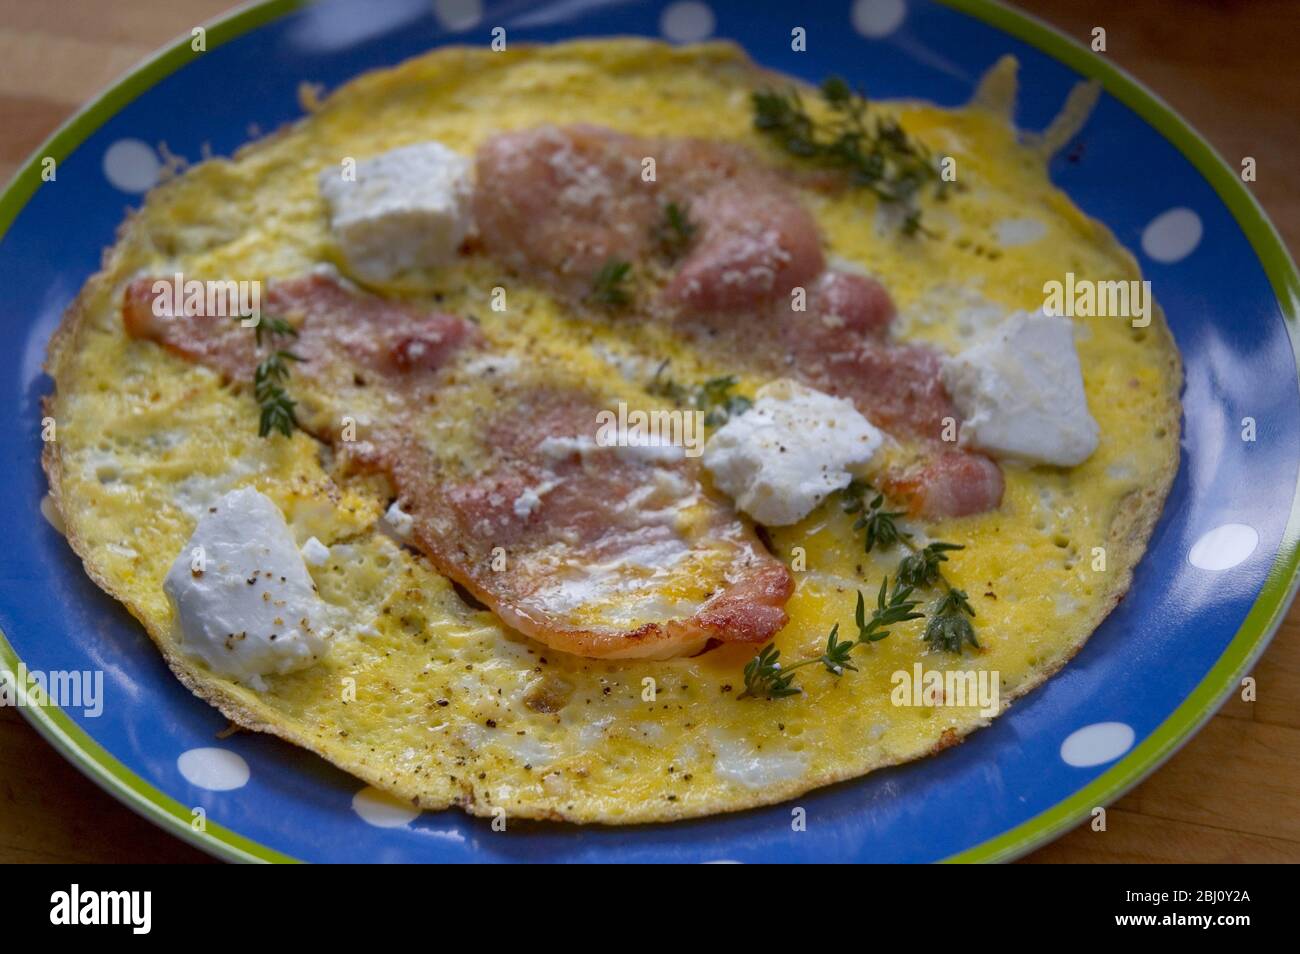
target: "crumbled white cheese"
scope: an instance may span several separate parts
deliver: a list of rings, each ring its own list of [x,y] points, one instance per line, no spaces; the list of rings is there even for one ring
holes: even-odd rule
[[[850,401],[830,396],[783,378],[759,389],[752,409],[732,418],[711,437],[704,450],[703,461],[718,488],[733,498],[739,508],[763,525],[778,526],[792,524],[805,517],[825,496],[848,485],[851,479],[850,469],[867,463],[883,441],[882,434],[859,413]]]
[[[312,566],[323,566],[329,559],[331,550],[313,535],[303,544],[301,551],[306,562]]]
[[[329,207],[330,225],[351,268],[362,277],[382,281],[407,269],[442,265],[453,258],[471,226],[472,161],[438,142],[424,142],[396,149],[356,164],[355,180],[345,179],[341,168],[327,168],[318,176],[319,188]]]
[[[247,487],[227,493],[205,512],[165,578],[163,587],[175,610],[176,634],[182,650],[204,661],[213,671],[260,690],[266,688],[262,676],[292,672],[312,665],[326,653],[331,632],[326,625],[326,609],[318,595],[282,513],[272,501],[257,491]]]
[[[995,456],[1060,466],[1075,466],[1089,457],[1098,447],[1099,428],[1089,412],[1070,319],[1018,311],[974,345],[944,363],[943,380],[962,416],[961,443]]]
[[[398,540],[404,542],[409,541],[413,532],[414,522],[413,516],[402,509],[396,500],[390,506],[382,519],[385,528]]]

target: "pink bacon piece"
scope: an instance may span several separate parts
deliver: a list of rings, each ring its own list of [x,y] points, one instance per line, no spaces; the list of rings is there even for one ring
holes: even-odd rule
[[[744,356],[768,373],[793,377],[814,388],[852,401],[875,425],[896,436],[918,440],[928,455],[922,465],[891,481],[893,491],[914,503],[914,512],[931,520],[963,516],[998,508],[1004,485],[998,465],[984,456],[959,450],[943,440],[960,416],[942,382],[940,354],[926,345],[895,343],[886,336],[896,309],[882,285],[869,277],[828,269],[809,287],[805,312],[794,311],[782,300],[758,317],[724,315],[688,320],[687,325],[730,355]]]
[[[695,463],[682,456],[644,456],[596,444],[596,405],[587,395],[573,391],[542,390],[523,394],[526,413],[512,400],[486,423],[483,442],[499,453],[490,465],[471,479],[450,483],[441,498],[446,506],[416,508],[416,534],[427,552],[457,550],[456,565],[467,570],[456,578],[516,628],[569,653],[602,658],[663,657],[697,652],[710,640],[762,643],[787,622],[783,607],[794,589],[789,570],[766,551],[754,532],[729,509],[703,492]],[[398,465],[402,485],[436,500],[436,488],[425,487],[428,469],[417,462],[414,474],[401,471],[411,460]],[[503,546],[509,557],[505,573],[492,569],[491,546]],[[610,619],[629,615],[645,621],[637,625],[613,626]],[[667,615],[656,604],[675,600],[677,608]]]
[[[486,251],[518,272],[541,279],[578,299],[589,293],[594,274],[609,260],[640,262],[651,258],[667,203],[679,204],[699,226],[686,256],[663,295],[666,305],[696,314],[758,306],[815,277],[824,265],[816,223],[776,175],[759,170],[744,149],[692,140],[652,140],[590,126],[542,127],[494,135],[480,148],[476,161],[475,216]],[[655,177],[646,178],[645,159],[656,159]]]
[[[885,288],[876,280],[867,276],[831,269],[822,273],[810,288],[808,310],[828,332],[835,332],[842,338],[857,339],[884,339],[896,313],[894,303]]]
[[[427,377],[409,372],[438,370],[457,350],[481,340],[475,325],[455,316],[428,312],[406,305],[352,292],[327,275],[311,275],[289,281],[269,283],[262,316],[286,320],[297,335],[276,342],[303,360],[293,371],[309,375],[319,383],[348,388],[372,373],[389,379],[391,385],[407,389],[428,387]],[[186,359],[208,366],[232,380],[248,380],[259,359],[255,328],[245,327],[239,318],[190,313],[174,314],[166,292],[156,291],[168,282],[143,277],[128,284],[123,295],[123,319],[129,335],[153,340]]]
[[[497,406],[481,427],[480,464],[471,472],[438,452],[438,428],[477,421],[486,409],[469,403],[457,390],[458,363],[466,353],[482,354],[483,340],[472,323],[353,291],[322,275],[271,284],[263,312],[289,322],[298,334],[285,344],[303,359],[291,367],[290,391],[320,408],[305,424],[339,453],[388,475],[414,525],[410,541],[444,574],[467,588],[510,625],[553,648],[581,655],[607,658],[664,657],[698,650],[710,640],[763,642],[787,622],[783,607],[794,587],[790,573],[730,509],[703,491],[692,459],[595,447],[598,403],[579,388],[502,383]],[[141,279],[124,290],[123,315],[128,331],[235,380],[249,381],[259,356],[253,330],[230,318],[155,315],[152,279]],[[334,425],[346,415],[351,397],[360,388],[383,388],[393,410],[356,443],[340,441]],[[634,620],[617,617],[629,605],[641,614]],[[506,555],[504,568],[495,559],[498,547]]]
[[[958,417],[939,375],[939,355],[926,346],[894,343],[886,337],[896,309],[884,287],[869,277],[826,268],[815,221],[782,176],[767,170],[744,148],[688,139],[645,139],[591,126],[541,127],[493,136],[478,152],[475,208],[485,249],[517,271],[543,280],[574,298],[585,296],[599,267],[611,259],[643,264],[655,259],[654,230],[668,201],[688,210],[695,231],[685,254],[645,317],[666,320],[743,362],[849,399],[881,429],[936,446],[932,461],[909,478],[919,492],[933,482],[922,512],[935,519],[996,508],[1001,500],[1001,473],[991,460],[941,446],[946,419]],[[806,288],[806,311],[792,311],[792,290]],[[649,182],[643,175],[646,157],[657,157],[657,175]]]
[[[660,215],[654,184],[641,181],[641,158],[650,154],[641,140],[598,127],[541,127],[491,136],[480,148],[476,157],[476,185],[472,205],[481,240],[490,254],[519,273],[534,276],[579,299],[590,291],[593,277],[608,260],[638,261],[650,252],[654,227]]]
[[[1004,476],[996,463],[982,455],[958,451],[947,451],[939,453],[911,469],[887,474],[883,481],[883,488],[890,496],[908,501],[910,511],[929,519],[969,516],[994,509],[1000,504],[1004,489]]]
[[[687,314],[715,314],[755,308],[790,293],[792,289],[813,279],[824,266],[819,234],[810,215],[786,189],[775,190],[763,177],[752,175],[715,185],[691,205],[691,214],[700,222],[697,242],[663,292],[664,304]]]
[[[912,513],[932,520],[973,515],[998,508],[1004,491],[1004,477],[998,465],[987,457],[957,449],[943,439],[961,417],[942,383],[940,355],[926,345],[893,343],[885,337],[896,310],[883,287],[868,277],[827,271],[814,287],[806,320],[794,315],[786,316],[787,344],[795,358],[796,375],[813,387],[853,400],[858,409],[878,426],[892,434],[913,437],[931,450],[922,462],[904,473],[889,473],[883,481],[888,494],[907,500]]]

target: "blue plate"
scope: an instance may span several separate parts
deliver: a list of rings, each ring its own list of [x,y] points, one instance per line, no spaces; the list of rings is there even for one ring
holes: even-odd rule
[[[133,72],[45,143],[0,199],[2,321],[15,346],[1,358],[0,379],[18,413],[5,419],[2,447],[8,491],[0,505],[0,537],[17,544],[0,557],[0,669],[104,672],[103,712],[40,705],[40,692],[20,686],[24,714],[66,755],[118,797],[179,835],[225,858],[250,860],[903,861],[1007,859],[1053,838],[1142,779],[1193,733],[1246,673],[1280,621],[1295,587],[1300,420],[1295,333],[1300,281],[1283,245],[1237,175],[1166,106],[1102,59],[1017,13],[979,0],[845,0],[801,6],[795,16],[781,3],[569,0],[535,3],[468,0],[331,0],[310,6],[275,0],[207,25],[206,52],[194,52],[190,36]],[[1023,66],[1016,120],[1027,131],[1043,128],[1081,77],[1096,77],[1106,90],[1079,138],[1086,148],[1052,162],[1052,179],[1136,254],[1168,316],[1186,368],[1184,439],[1178,477],[1129,594],[1067,668],[966,743],[941,755],[806,795],[807,832],[792,832],[788,805],[693,822],[622,829],[513,824],[505,836],[456,811],[407,816],[356,798],[362,784],[308,753],[266,736],[242,734],[216,742],[224,719],[178,684],[138,624],[91,583],[64,541],[41,517],[41,399],[52,386],[40,369],[48,337],[123,218],[157,176],[159,142],[181,155],[231,152],[251,134],[299,118],[298,84],[307,79],[329,87],[445,43],[487,43],[498,25],[512,43],[619,34],[737,40],[760,64],[811,80],[839,72],[878,97],[917,97],[958,106],[999,56],[1013,53]],[[790,51],[794,26],[806,27],[810,54]],[[46,156],[58,162],[54,182],[42,178]],[[1257,440],[1242,440],[1246,417],[1254,420]]]

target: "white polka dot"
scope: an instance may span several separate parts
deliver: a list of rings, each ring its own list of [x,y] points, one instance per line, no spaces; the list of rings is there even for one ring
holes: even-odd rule
[[[676,2],[669,5],[661,14],[660,25],[661,33],[672,42],[685,43],[702,41],[711,35],[715,27],[715,18],[713,12],[706,4],[698,2]]]
[[[392,828],[405,827],[421,813],[408,802],[401,800],[386,792],[367,786],[356,793],[352,801],[352,808],[361,819],[373,826],[381,828]]]
[[[1231,523],[1217,527],[1200,537],[1189,552],[1188,560],[1194,567],[1211,571],[1223,571],[1239,565],[1253,553],[1260,541],[1256,529],[1246,525]]]
[[[1190,209],[1181,207],[1168,210],[1155,218],[1144,229],[1141,242],[1143,250],[1147,256],[1158,262],[1167,264],[1179,261],[1191,254],[1199,244],[1203,233],[1203,227],[1198,215]]]
[[[1060,756],[1066,764],[1076,767],[1090,767],[1103,764],[1117,759],[1131,748],[1135,739],[1135,732],[1130,726],[1119,722],[1103,722],[1090,725],[1073,732],[1061,745]]]
[[[143,141],[136,139],[122,139],[112,144],[105,152],[102,163],[103,171],[110,184],[122,191],[130,193],[143,193],[157,184],[161,170],[161,163],[153,148]]]
[[[467,30],[477,25],[483,17],[482,0],[434,0],[434,13],[441,25],[448,31],[460,31]]]
[[[854,0],[851,17],[854,28],[862,35],[869,38],[882,38],[894,32],[904,20],[907,10],[904,0]]]
[[[250,779],[250,770],[248,764],[240,755],[228,750],[212,747],[190,749],[181,754],[177,761],[178,768],[184,778],[192,785],[211,791],[229,791],[243,787]]]

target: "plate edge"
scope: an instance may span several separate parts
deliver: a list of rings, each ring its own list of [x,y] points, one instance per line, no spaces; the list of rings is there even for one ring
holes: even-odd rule
[[[949,857],[944,862],[1010,861],[1061,835],[1086,817],[1092,807],[1115,800],[1155,771],[1202,727],[1268,646],[1300,584],[1300,490],[1298,486],[1284,534],[1268,576],[1242,624],[1225,651],[1179,707],[1134,750],[1082,789],[1019,825]],[[1010,35],[1083,75],[1100,81],[1106,91],[1133,111],[1180,152],[1215,191],[1245,235],[1273,287],[1290,339],[1300,381],[1300,337],[1296,325],[1300,309],[1300,276],[1284,242],[1254,196],[1238,179],[1215,149],[1184,118],[1127,71],[1095,56],[1081,44],[1035,17],[994,0],[936,0],[940,4]],[[288,862],[297,860],[219,826],[196,833],[182,815],[185,808],[118,761],[56,706],[19,706],[28,722],[72,763],[114,797],[182,839],[227,860]],[[38,167],[47,155],[61,161],[109,119],[150,88],[197,57],[188,34],[139,63],[59,127],[26,159],[0,195],[0,241],[39,186]],[[255,0],[204,24],[212,49],[308,4],[308,0]],[[0,630],[0,662],[15,669],[21,660]]]

